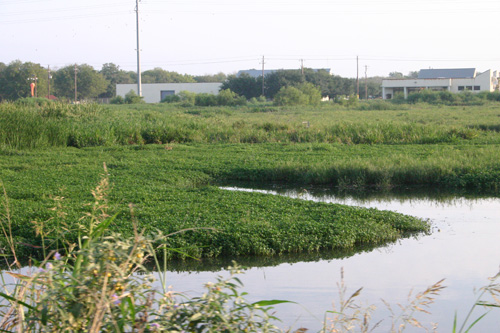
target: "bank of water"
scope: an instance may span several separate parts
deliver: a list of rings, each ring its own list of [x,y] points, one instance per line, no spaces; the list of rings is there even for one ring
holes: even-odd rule
[[[407,305],[409,294],[413,289],[413,295],[445,277],[445,289],[436,297],[436,301],[428,310],[431,314],[420,313],[415,316],[427,327],[432,327],[432,323],[438,323],[438,332],[451,332],[453,325],[453,319],[456,312],[458,325],[462,323],[478,296],[478,289],[490,283],[488,279],[498,273],[500,261],[500,199],[489,197],[415,194],[372,196],[333,195],[323,190],[253,190],[241,188],[224,188],[228,190],[263,191],[270,194],[291,196],[307,200],[313,200],[389,210],[428,219],[432,226],[432,234],[404,239],[384,247],[364,251],[356,254],[335,256],[330,254],[305,257],[303,261],[291,258],[258,267],[249,268],[241,278],[249,300],[274,299],[284,299],[294,301],[301,305],[289,304],[276,306],[276,315],[283,320],[282,326],[296,328],[305,327],[314,332],[321,329],[326,311],[332,310],[332,302],[338,302],[338,290],[337,285],[340,281],[340,270],[344,270],[345,281],[349,294],[363,286],[358,302],[360,306],[376,305],[377,309],[372,317],[373,324],[383,320],[374,332],[386,332],[391,326],[391,315],[381,299],[391,304],[396,315],[401,313],[397,304]],[[226,275],[226,270],[206,266],[205,271],[169,272],[169,282],[175,290],[195,295],[201,292],[203,283],[214,280],[218,274]],[[491,313],[479,322],[473,332],[497,331],[500,326],[500,309],[493,309]],[[487,310],[483,308],[477,308],[472,315],[470,323]],[[409,327],[408,332],[420,331]]]

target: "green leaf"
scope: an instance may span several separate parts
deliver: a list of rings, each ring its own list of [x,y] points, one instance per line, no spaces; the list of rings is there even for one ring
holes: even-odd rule
[[[296,302],[285,300],[263,300],[256,302],[252,303],[252,305],[265,306],[270,306],[278,304],[288,303],[297,304]]]
[[[10,300],[14,302],[22,305],[33,311],[37,312],[36,308],[22,301],[18,300],[17,299],[2,292],[0,292],[0,296],[6,299]]]
[[[485,317],[487,313],[485,313],[482,315],[473,322],[468,328],[465,332],[466,333],[468,333],[473,326],[477,323],[484,317]]]
[[[47,306],[44,305],[41,312],[41,319],[42,325],[47,325],[48,319],[48,310]]]

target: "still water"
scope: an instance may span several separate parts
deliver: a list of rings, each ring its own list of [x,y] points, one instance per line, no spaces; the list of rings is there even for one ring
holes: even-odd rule
[[[313,256],[302,259],[284,258],[284,262],[271,262],[247,269],[241,279],[244,284],[243,290],[249,293],[248,300],[279,299],[294,301],[301,305],[285,304],[276,306],[276,315],[283,320],[280,327],[296,329],[304,326],[314,332],[322,328],[325,312],[332,309],[332,301],[338,302],[338,286],[342,267],[349,295],[359,288],[363,287],[357,303],[363,306],[374,305],[378,308],[372,316],[373,324],[383,320],[374,332],[387,332],[391,325],[390,313],[381,299],[391,304],[396,315],[400,313],[397,304],[408,305],[408,295],[413,289],[413,295],[445,277],[445,288],[436,299],[435,303],[427,309],[431,314],[420,313],[415,317],[427,327],[431,327],[432,323],[438,323],[437,332],[451,332],[456,312],[459,328],[477,297],[479,288],[489,283],[488,278],[498,273],[500,262],[500,198],[455,196],[439,194],[391,195],[360,197],[345,195],[333,195],[325,191],[285,190],[253,190],[226,186],[225,190],[259,191],[275,195],[285,195],[302,199],[390,210],[431,220],[432,233],[402,240],[384,247],[368,250],[347,256]],[[227,275],[227,271],[208,266],[205,271],[169,272],[169,282],[175,290],[192,295],[201,293],[203,283],[215,280],[216,275]],[[474,327],[473,332],[500,332],[500,309],[494,309]],[[474,311],[470,323],[488,310],[478,306]],[[406,332],[423,331],[409,327]]]

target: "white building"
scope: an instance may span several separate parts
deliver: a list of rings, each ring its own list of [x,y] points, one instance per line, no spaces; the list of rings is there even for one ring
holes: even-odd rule
[[[219,92],[222,83],[166,83],[142,84],[142,95],[146,103],[158,103],[167,96],[177,94],[182,91],[187,91],[195,93],[207,93],[217,95]],[[116,84],[116,95],[123,97],[132,90],[137,94],[137,84]]]
[[[416,79],[384,79],[382,82],[382,93],[383,99],[392,99],[396,93],[403,93],[406,99],[409,93],[416,92],[426,89],[438,91],[446,90],[455,93],[466,91],[470,91],[475,93],[483,91],[491,92],[498,89],[499,79],[500,72],[496,71],[488,70],[479,74],[475,68],[464,68],[460,69],[421,69]]]

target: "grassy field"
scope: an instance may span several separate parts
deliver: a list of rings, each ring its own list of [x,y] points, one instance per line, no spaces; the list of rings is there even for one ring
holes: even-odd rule
[[[375,101],[350,109],[333,104],[327,104],[313,109],[305,107],[275,107],[263,104],[229,108],[213,107],[183,107],[175,105],[138,105],[101,107],[94,105],[66,105],[56,104],[39,107],[5,103],[0,105],[0,147],[16,149],[71,146],[79,147],[161,143],[319,143],[358,144],[483,144],[500,143],[499,109],[497,103],[469,107],[413,105],[395,105],[382,101]]]
[[[205,108],[170,105],[138,105],[105,107],[94,105],[44,105],[0,104],[0,177],[9,198],[14,234],[21,254],[36,254],[40,250],[24,244],[41,245],[43,233],[35,234],[33,220],[44,226],[45,242],[54,247],[61,238],[76,240],[78,232],[74,224],[89,208],[83,204],[93,201],[90,190],[97,184],[105,162],[112,185],[108,203],[119,214],[112,228],[128,236],[132,234],[130,203],[135,205],[133,214],[141,229],[169,233],[188,228],[212,228],[185,232],[171,237],[169,246],[182,249],[190,255],[207,257],[296,253],[379,245],[409,233],[429,230],[425,222],[395,213],[303,201],[254,193],[227,192],[218,188],[218,184],[245,181],[257,183],[281,182],[299,185],[316,184],[350,190],[379,189],[417,185],[497,193],[500,183],[500,145],[498,104],[468,107],[440,107],[424,105],[398,106],[380,100],[350,108],[329,104],[314,108],[278,108],[263,104],[234,108]]]

